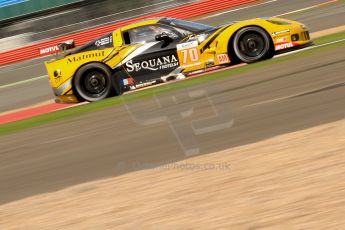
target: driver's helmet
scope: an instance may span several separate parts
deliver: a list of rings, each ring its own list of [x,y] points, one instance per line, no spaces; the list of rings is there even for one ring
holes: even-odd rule
[[[154,40],[155,35],[159,33],[159,31],[156,26],[152,26],[154,25],[150,26],[146,26],[137,28],[133,30],[133,35],[137,41]]]

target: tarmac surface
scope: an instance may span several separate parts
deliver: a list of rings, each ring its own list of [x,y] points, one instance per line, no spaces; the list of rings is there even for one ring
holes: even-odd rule
[[[254,4],[224,11],[213,15],[208,15],[194,19],[200,22],[213,25],[220,24],[224,24],[229,22],[258,17],[277,16],[284,14],[282,17],[299,21],[306,24],[310,28],[310,32],[315,32],[343,25],[345,20],[345,5],[344,1],[339,1],[325,5],[317,6],[320,4],[330,2],[325,0],[307,0],[303,1],[297,0],[272,0],[268,1],[259,1]],[[51,56],[8,65],[0,68],[0,86],[5,86],[10,84],[14,85],[0,89],[0,113],[39,103],[49,100],[53,100],[53,94],[47,78],[45,77],[46,73],[43,61],[54,58]],[[27,80],[27,82],[18,84],[16,83]],[[29,80],[34,78],[37,80]]]
[[[199,155],[209,154],[221,150],[259,141],[278,135],[340,120],[345,118],[345,81],[344,77],[345,63],[345,45],[343,41],[340,48],[327,49],[304,57],[300,56],[294,59],[259,68],[248,72],[214,80],[182,90],[159,95],[155,100],[148,99],[137,102],[126,102],[122,105],[102,110],[78,117],[71,118],[0,137],[1,148],[0,161],[0,205],[30,196],[54,191],[85,182],[117,176],[138,170],[137,164],[155,166]],[[177,105],[171,101],[180,101]],[[209,119],[202,123],[200,119]]]

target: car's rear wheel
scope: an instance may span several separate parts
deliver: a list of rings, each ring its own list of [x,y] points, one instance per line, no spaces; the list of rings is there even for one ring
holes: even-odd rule
[[[252,26],[253,27],[246,27],[239,30],[235,35],[233,42],[233,50],[237,58],[243,62],[248,63],[256,62],[267,58],[271,57],[271,40],[269,36],[266,31],[261,28]]]
[[[101,63],[90,63],[80,68],[75,76],[74,81],[74,88],[78,96],[83,100],[90,101],[92,102],[101,100],[110,96],[115,92],[115,88],[113,87],[113,83],[112,74],[109,68]]]

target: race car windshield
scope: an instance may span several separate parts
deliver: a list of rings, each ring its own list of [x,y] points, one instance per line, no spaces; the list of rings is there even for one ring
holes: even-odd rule
[[[173,20],[172,20],[170,24],[179,28],[187,30],[195,33],[202,32],[215,29],[215,27],[199,23],[187,21],[175,19]]]

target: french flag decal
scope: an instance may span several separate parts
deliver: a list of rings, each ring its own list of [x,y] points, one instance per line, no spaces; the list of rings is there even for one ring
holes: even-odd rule
[[[133,84],[134,82],[133,78],[129,77],[131,78],[123,79],[123,84],[124,86]]]

